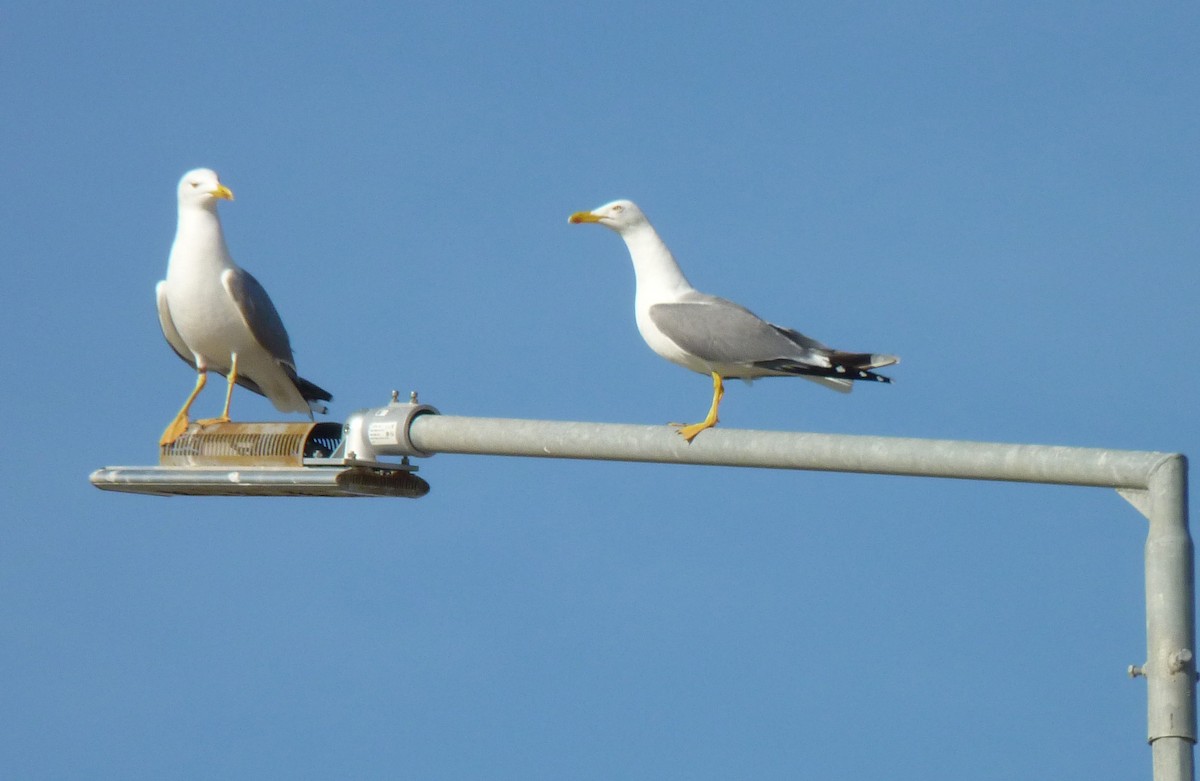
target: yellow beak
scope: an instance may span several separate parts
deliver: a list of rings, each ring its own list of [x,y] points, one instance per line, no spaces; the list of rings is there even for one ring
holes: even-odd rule
[[[577,212],[569,216],[568,222],[572,224],[589,223],[599,223],[601,218],[590,212]]]
[[[234,197],[232,191],[223,185],[217,185],[219,186],[210,193],[215,197],[221,199],[227,199],[233,201]]]

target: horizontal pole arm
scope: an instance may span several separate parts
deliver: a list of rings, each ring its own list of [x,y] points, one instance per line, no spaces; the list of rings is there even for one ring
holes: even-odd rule
[[[413,445],[422,452],[714,465],[992,480],[1146,489],[1153,472],[1171,453],[945,440],[724,429],[708,429],[689,445],[668,426],[658,426],[468,417],[423,413],[412,420],[408,433]]]

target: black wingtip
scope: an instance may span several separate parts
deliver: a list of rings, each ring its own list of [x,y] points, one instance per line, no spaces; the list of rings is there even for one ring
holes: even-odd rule
[[[812,376],[855,381],[871,381],[891,384],[892,380],[888,377],[860,367],[841,363],[835,363],[829,367],[822,367],[800,364],[790,360],[774,360],[759,362],[754,365],[768,369],[798,376]]]
[[[865,369],[835,365],[834,369],[837,373],[831,376],[836,376],[848,379],[860,381],[872,381],[890,384],[892,383],[891,378]]]
[[[296,384],[303,398],[307,401],[333,401],[332,393],[303,378],[297,378]]]

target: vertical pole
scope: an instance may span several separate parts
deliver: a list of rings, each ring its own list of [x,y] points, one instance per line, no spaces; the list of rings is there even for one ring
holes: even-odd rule
[[[1187,461],[1182,455],[1174,455],[1163,460],[1149,478],[1150,524],[1145,550],[1147,642],[1148,739],[1152,748],[1154,781],[1194,781],[1193,747],[1197,740],[1193,546],[1188,529],[1187,506]]]

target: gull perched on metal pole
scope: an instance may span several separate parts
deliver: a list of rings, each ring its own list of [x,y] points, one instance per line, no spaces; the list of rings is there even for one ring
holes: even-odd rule
[[[198,372],[197,384],[163,434],[159,445],[171,444],[189,428],[189,409],[206,383],[206,373],[211,370],[227,377],[228,385],[222,416],[199,421],[200,425],[227,422],[234,383],[268,398],[280,412],[323,412],[327,409],[319,402],[333,400],[329,392],[298,376],[288,334],[277,311],[263,287],[251,274],[236,265],[228,251],[216,207],[219,199],[233,200],[233,193],[221,183],[213,170],[200,168],[185,173],[178,186],[178,225],[168,264],[166,279],[156,285],[157,309],[163,333],[173,350]]]
[[[629,200],[617,200],[587,212],[576,212],[569,217],[569,223],[595,223],[611,229],[623,238],[631,255],[636,277],[635,311],[638,330],[651,349],[669,361],[713,378],[713,400],[704,421],[679,427],[679,433],[690,443],[700,432],[717,424],[724,379],[753,379],[770,376],[800,376],[844,393],[851,391],[852,381],[863,380],[888,383],[892,380],[870,370],[899,362],[894,355],[847,352],[833,349],[794,330],[771,324],[734,302],[700,292],[688,282],[676,260],[639,207]]]

